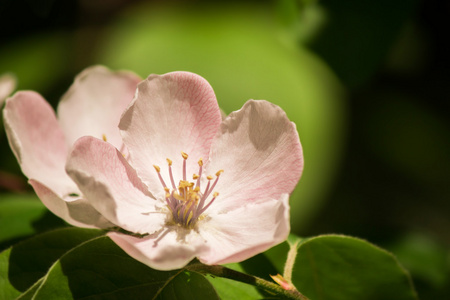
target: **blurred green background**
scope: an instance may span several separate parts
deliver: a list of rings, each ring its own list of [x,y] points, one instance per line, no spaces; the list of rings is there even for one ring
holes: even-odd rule
[[[215,90],[220,105],[227,113],[240,108],[247,99],[265,99],[281,106],[297,126],[304,149],[305,167],[303,178],[290,199],[292,231],[304,237],[325,233],[341,233],[364,238],[393,252],[410,271],[421,299],[450,299],[450,175],[450,123],[448,118],[450,94],[450,73],[448,28],[450,24],[450,5],[447,1],[429,0],[339,0],[205,1],[144,1],[118,0],[1,0],[0,5],[1,38],[0,43],[0,73],[13,72],[18,79],[18,89],[38,90],[54,107],[77,73],[92,64],[103,64],[111,68],[132,70],[144,78],[150,74],[182,70],[198,73],[207,79]],[[10,150],[2,127],[0,134],[0,244],[3,248],[24,237],[63,224],[37,203]]]

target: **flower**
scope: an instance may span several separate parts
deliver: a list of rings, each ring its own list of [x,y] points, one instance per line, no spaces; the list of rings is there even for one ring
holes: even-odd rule
[[[4,74],[0,76],[0,107],[1,107],[4,101],[14,90],[16,86],[16,80],[14,76],[10,74]]]
[[[101,66],[95,66],[87,69],[77,76],[73,84],[62,98],[57,109],[58,113],[58,118],[49,104],[38,93],[30,91],[20,91],[7,100],[3,111],[5,128],[10,145],[18,161],[23,172],[28,178],[30,183],[41,200],[52,212],[72,225],[83,227],[108,227],[112,225],[92,207],[73,181],[68,176],[65,171],[66,160],[71,147],[78,138],[85,135],[90,135],[98,137],[106,137],[110,144],[125,151],[117,126],[120,116],[133,98],[137,84],[142,80],[138,76],[130,72],[113,72]]]
[[[139,261],[155,269],[168,270],[180,268],[196,257],[205,264],[221,264],[242,261],[285,240],[290,230],[288,198],[301,176],[303,165],[302,151],[295,124],[290,122],[282,109],[266,101],[249,101],[238,111],[232,113],[222,121],[221,114],[213,90],[206,80],[195,74],[184,72],[173,72],[161,76],[151,75],[138,85],[134,100],[121,117],[119,125],[124,143],[130,154],[125,155],[111,145],[93,137],[83,137],[76,142],[65,169],[95,209],[111,222],[124,230],[108,233],[109,237],[127,253]]]

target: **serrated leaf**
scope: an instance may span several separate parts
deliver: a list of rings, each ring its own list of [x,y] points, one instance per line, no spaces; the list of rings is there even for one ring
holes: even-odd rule
[[[107,237],[100,237],[83,244],[67,253],[53,265],[33,299],[149,299],[185,300],[202,299],[219,299],[215,290],[205,277],[196,273],[181,270],[169,271],[162,271],[154,270],[130,257]]]
[[[21,242],[6,250],[0,253],[0,299],[4,300],[9,299],[14,299],[22,293],[26,291],[37,281],[46,274],[48,270],[59,257],[69,250],[83,242],[103,234],[101,230],[75,228],[64,228],[42,234]]]
[[[357,300],[361,299],[406,300],[418,300],[409,275],[392,254],[361,239],[338,235],[324,235],[303,240],[299,244],[292,277],[293,284],[297,287],[299,291],[312,300]],[[273,252],[267,252],[269,258],[274,259]]]

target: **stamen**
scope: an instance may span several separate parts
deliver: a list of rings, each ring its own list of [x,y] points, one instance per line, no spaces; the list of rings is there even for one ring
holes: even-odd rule
[[[161,175],[161,170],[159,166],[155,165],[154,166],[165,192],[165,201],[169,210],[171,211],[173,222],[187,228],[193,228],[197,222],[201,214],[205,212],[212,204],[219,194],[214,192],[211,200],[206,204],[207,199],[212,192],[216,185],[220,176],[225,171],[221,170],[215,173],[216,178],[213,183],[212,181],[214,177],[210,175],[206,176],[208,182],[205,190],[201,193],[200,183],[203,170],[203,161],[201,157],[198,162],[199,170],[198,174],[193,174],[192,178],[196,183],[187,180],[186,171],[188,154],[184,152],[180,152],[183,158],[183,163],[182,178],[176,186],[172,170],[172,160],[166,159],[168,165],[170,182],[171,180],[172,189],[169,189],[166,185]]]
[[[207,210],[208,207],[209,209],[209,207],[215,200],[219,194],[218,192],[214,192],[213,194],[213,198],[211,200],[204,208],[200,209],[200,211],[198,211],[198,216],[200,216],[203,212]]]
[[[188,156],[185,152],[181,152],[181,154],[183,158],[183,180],[186,180],[186,161],[188,157]]]
[[[156,165],[153,165],[155,169],[156,170],[160,181],[164,188],[164,189],[167,188],[167,187],[160,173],[160,167]]]
[[[208,182],[205,190],[202,197],[202,201],[204,198],[205,200],[208,194],[209,196],[209,190],[211,182],[211,180],[214,178],[211,176],[207,176]]]
[[[105,142],[107,142],[107,138],[105,134],[102,134],[102,140]]]
[[[202,158],[200,158],[198,162],[199,167],[199,171],[198,178],[194,178],[194,180],[197,179],[196,186],[199,187],[200,187],[200,184],[202,172],[203,162]]]
[[[173,190],[174,189],[176,189],[175,180],[174,182],[172,171],[172,167],[171,169],[172,163],[172,159],[171,161],[168,157],[166,160],[167,160],[169,168],[169,175],[171,182]]]
[[[208,191],[208,192],[205,191],[206,196],[207,198],[216,185],[218,181],[220,174],[224,172],[223,170],[219,170],[216,174],[217,178],[216,176],[216,179],[211,187]]]
[[[188,154],[184,153],[186,152],[181,152],[181,154],[184,160],[185,158],[185,161],[188,157]]]

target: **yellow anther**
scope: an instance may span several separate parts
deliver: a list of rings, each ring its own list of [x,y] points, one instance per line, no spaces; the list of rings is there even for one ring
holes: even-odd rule
[[[214,178],[210,175],[208,175],[207,178],[208,180],[212,180]]]
[[[203,166],[203,161],[201,157],[198,162],[199,166]]]
[[[170,191],[171,190],[167,187],[165,187],[164,189],[168,194]]]
[[[188,154],[184,153],[186,152],[181,152],[181,154],[184,160],[185,158],[185,161],[188,157]]]
[[[166,198],[170,198],[170,194],[168,193],[166,193],[165,196]]]
[[[153,165],[153,166],[158,173],[160,172],[160,167],[156,165]]]
[[[193,191],[197,193],[200,191],[200,187],[198,186],[196,187],[195,187]]]
[[[180,180],[179,184],[179,188],[183,188],[189,186],[189,182],[188,181]]]
[[[219,176],[222,172],[223,174],[224,170],[220,170],[214,175]]]
[[[173,165],[172,164],[172,159],[171,161],[168,157],[166,160],[169,166]]]
[[[107,139],[107,138],[105,134],[102,134],[102,138],[104,142],[105,141],[106,143]]]
[[[196,174],[193,174],[193,179],[195,180],[199,178],[200,177]]]
[[[213,197],[216,197],[220,194],[218,192],[214,192],[213,195]]]
[[[184,203],[185,199],[177,193],[173,193],[174,198],[180,201],[183,201]]]

